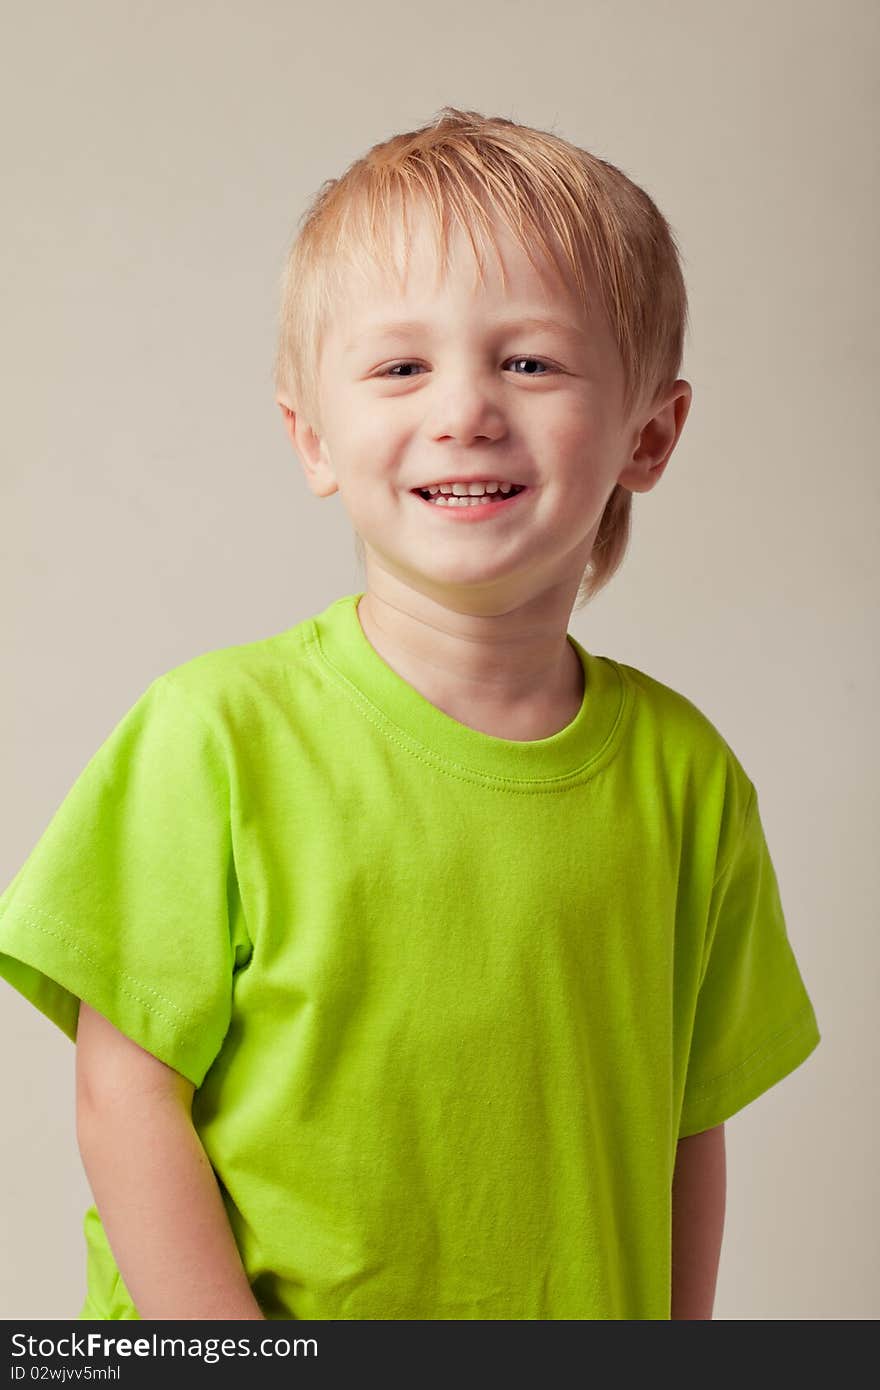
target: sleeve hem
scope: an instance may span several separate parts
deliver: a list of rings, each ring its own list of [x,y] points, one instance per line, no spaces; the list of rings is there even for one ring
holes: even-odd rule
[[[787,1076],[803,1063],[820,1042],[821,1036],[813,1008],[810,1003],[785,1030],[764,1047],[736,1067],[711,1081],[697,1084],[683,1103],[678,1130],[678,1139],[718,1126]]]
[[[174,1020],[158,1001],[147,997],[158,993],[131,976],[108,976],[101,964],[60,928],[60,919],[31,903],[18,903],[0,915],[0,975],[75,1042],[80,999],[86,1002],[139,1045],[199,1087],[207,1069],[186,1043],[184,1027],[195,1038],[200,1032],[191,1017],[168,1000],[168,1004],[180,1017]]]

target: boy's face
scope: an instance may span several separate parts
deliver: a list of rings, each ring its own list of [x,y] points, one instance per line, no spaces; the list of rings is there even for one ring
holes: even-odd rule
[[[617,482],[640,492],[655,486],[679,432],[670,408],[665,435],[653,426],[639,450],[640,436],[651,411],[636,419],[622,417],[623,370],[611,331],[597,307],[586,323],[576,298],[549,268],[541,278],[504,225],[495,226],[509,282],[505,291],[495,256],[487,252],[484,283],[479,285],[467,235],[455,228],[446,280],[438,285],[432,234],[414,218],[410,266],[405,290],[376,276],[368,289],[355,280],[327,332],[320,362],[319,389],[323,434],[319,439],[306,421],[289,416],[290,434],[313,492],[325,496],[337,490],[364,545],[368,589],[376,568],[457,611],[501,612],[552,591],[575,597],[607,501]],[[414,490],[449,480],[491,480],[525,486],[521,496],[494,506],[447,507],[424,501]],[[527,319],[556,319],[558,327],[529,326]]]

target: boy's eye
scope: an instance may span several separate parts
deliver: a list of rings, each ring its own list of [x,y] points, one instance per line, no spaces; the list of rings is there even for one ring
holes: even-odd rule
[[[524,375],[544,375],[548,371],[555,370],[551,364],[541,359],[530,357],[517,357],[508,359],[508,363],[525,363],[535,365],[546,370],[538,372],[530,369],[524,372],[514,373]],[[394,364],[378,373],[380,377],[389,376],[397,372],[402,368],[417,367],[421,365],[414,362],[406,361]],[[408,379],[405,377],[397,377],[397,379]]]

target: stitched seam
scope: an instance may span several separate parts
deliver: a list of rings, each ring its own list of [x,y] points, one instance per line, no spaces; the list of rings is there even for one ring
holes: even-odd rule
[[[68,936],[45,927],[30,914],[38,913],[41,918],[57,922],[69,930],[73,930],[65,920],[47,912],[33,904],[25,903],[26,910],[20,912],[16,903],[16,914],[33,929],[60,941],[67,947],[75,951],[93,966],[101,970],[101,962],[85,950]],[[153,988],[144,984],[120,969],[117,974],[148,993],[153,995],[176,1014],[178,1019],[190,1024],[194,1022],[192,1015],[183,1011],[172,1001]],[[133,999],[149,1012],[159,1015],[163,1014],[163,1010],[154,1007],[136,993],[121,987],[121,992]],[[166,1021],[176,1023],[177,1020],[166,1017]]]
[[[807,1031],[811,1024],[810,1010],[805,1009],[794,1022],[767,1039],[746,1058],[728,1071],[712,1078],[695,1084],[688,1088],[691,1095],[716,1087],[720,1083],[739,1073],[745,1077],[760,1069],[767,1057],[780,1049],[782,1042]],[[754,1065],[748,1066],[755,1058],[759,1059]]]
[[[607,751],[613,744],[624,718],[628,705],[626,685],[622,678],[624,693],[617,716],[605,744],[590,760],[572,771],[553,779],[539,779],[545,782],[556,782],[561,785],[542,786],[538,781],[519,778],[505,777],[500,774],[471,772],[457,765],[435,757],[429,758],[417,750],[422,746],[401,730],[401,737],[390,734],[373,712],[378,708],[334,665],[321,648],[316,635],[304,648],[306,655],[315,662],[326,667],[348,697],[360,706],[363,714],[387,741],[400,747],[411,757],[434,770],[439,770],[454,780],[485,785],[494,790],[534,795],[545,795],[563,792],[587,779],[583,774],[588,768],[600,772]],[[383,712],[377,711],[392,728],[398,728]]]

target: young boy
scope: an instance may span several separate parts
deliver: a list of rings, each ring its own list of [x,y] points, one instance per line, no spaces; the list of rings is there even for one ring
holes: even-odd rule
[[[92,758],[0,901],[1,974],[77,1042],[77,1138],[96,1202],[85,1215],[89,1288],[80,1318],[650,1319],[711,1317],[724,1210],[724,1121],[802,1064],[821,1036],[790,944],[752,782],[716,727],[686,697],[637,669],[588,651],[567,630],[571,612],[607,583],[624,558],[633,496],[656,486],[682,432],[692,393],[680,370],[687,301],[672,232],[654,203],[619,170],[551,134],[446,107],[432,124],[378,145],[316,197],[285,267],[276,389],[288,432],[315,496],[339,494],[364,550],[366,585],[267,639],[204,653],[155,678]]]

